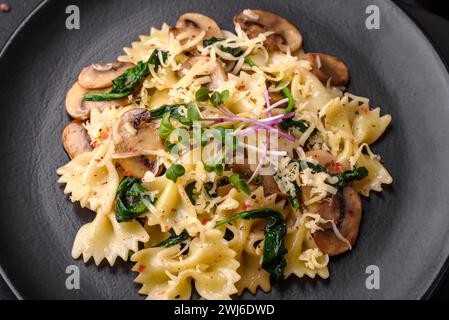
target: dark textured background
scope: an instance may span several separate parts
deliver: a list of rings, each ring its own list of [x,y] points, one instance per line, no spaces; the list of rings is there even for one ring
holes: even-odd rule
[[[401,6],[424,31],[433,42],[437,49],[449,64],[449,41],[447,41],[447,35],[449,32],[449,12],[444,11],[440,1],[432,0],[399,0],[394,1]],[[9,0],[8,3],[12,6],[12,11],[8,13],[0,13],[0,47],[3,47],[13,33],[23,20],[42,0]],[[435,293],[433,298],[440,299],[449,299],[449,279],[447,276],[446,279]],[[0,299],[13,299],[15,298],[4,281],[0,279]],[[0,3],[5,2],[0,0]]]

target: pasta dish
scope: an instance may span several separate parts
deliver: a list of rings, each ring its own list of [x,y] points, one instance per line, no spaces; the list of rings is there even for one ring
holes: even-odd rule
[[[391,115],[381,115],[379,108],[371,108],[368,99],[348,93],[349,71],[345,63],[332,55],[304,52],[302,35],[296,27],[278,15],[258,9],[247,9],[234,16],[235,31],[222,30],[213,19],[198,13],[187,13],[179,17],[174,27],[165,24],[132,43],[115,62],[93,64],[84,68],[66,96],[66,110],[73,119],[63,130],[62,143],[71,160],[56,171],[70,199],[95,213],[93,221],[81,227],[76,236],[72,251],[73,258],[93,259],[97,265],[106,260],[112,267],[118,259],[133,261],[141,294],[150,299],[190,299],[194,289],[203,299],[228,299],[241,295],[246,289],[254,295],[258,289],[269,292],[272,283],[292,276],[328,279],[330,258],[350,251],[356,243],[362,216],[362,196],[368,197],[371,191],[381,192],[383,184],[392,184],[392,178],[370,146],[379,139],[391,122]]]

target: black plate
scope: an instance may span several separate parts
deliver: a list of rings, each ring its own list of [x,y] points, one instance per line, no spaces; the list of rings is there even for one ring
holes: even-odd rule
[[[393,115],[393,125],[374,149],[382,155],[386,166],[395,179],[393,186],[365,201],[363,222],[358,243],[351,253],[332,260],[330,265],[331,277],[328,281],[290,278],[275,286],[269,294],[257,293],[257,299],[336,299],[347,298],[364,299],[421,298],[427,296],[439,280],[449,253],[449,148],[446,141],[449,136],[449,76],[442,61],[422,33],[396,6],[387,1],[333,0],[283,1],[159,0],[147,1],[141,0],[47,1],[27,19],[2,53],[0,61],[1,145],[0,257],[3,274],[9,281],[17,295],[24,298],[41,298],[136,299],[138,287],[131,281],[136,275],[129,270],[130,264],[120,263],[113,269],[72,260],[70,253],[75,234],[81,225],[93,219],[93,214],[70,203],[57,183],[56,169],[68,161],[60,142],[61,131],[69,120],[64,107],[65,95],[82,67],[93,62],[112,60],[140,34],[148,32],[150,26],[159,26],[165,21],[173,24],[181,13],[195,10],[214,17],[224,27],[231,28],[233,13],[248,7],[261,8],[278,13],[296,24],[303,33],[306,50],[331,53],[341,58],[350,66],[352,79],[349,92],[372,98],[372,104]],[[81,11],[81,30],[70,31],[65,28],[65,7],[70,4],[78,4]],[[66,267],[72,264],[79,266],[81,275],[81,290],[70,291],[65,288]],[[368,30],[365,26],[365,9],[370,3],[380,7],[381,30]],[[365,287],[366,269],[371,264],[380,268],[380,290],[369,290]],[[253,299],[251,295],[245,293],[244,298]]]

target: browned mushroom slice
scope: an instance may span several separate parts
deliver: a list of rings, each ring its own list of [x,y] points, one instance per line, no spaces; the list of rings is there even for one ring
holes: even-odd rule
[[[235,186],[231,184],[225,184],[227,185],[219,186],[217,188],[217,196],[221,197],[225,197]]]
[[[93,64],[83,69],[80,74],[78,80],[79,85],[86,89],[92,90],[97,89],[107,88],[113,85],[112,81],[116,78],[120,76],[128,70],[128,69],[133,67],[134,65],[130,63],[120,62],[113,62],[111,63]]]
[[[343,199],[341,200],[344,204],[341,209],[341,216],[337,225],[340,233],[351,245],[351,246],[355,244],[358,235],[362,214],[362,206],[359,194],[351,187],[345,187],[343,191]],[[326,230],[314,232],[313,237],[315,242],[321,251],[331,256],[338,255],[347,251],[349,247],[347,243],[338,237],[332,229],[326,229]]]
[[[219,85],[219,81],[227,81],[227,75],[221,63],[217,61],[214,66],[210,73],[211,81],[208,86],[211,89],[216,89]],[[211,57],[201,56],[196,56],[190,58],[183,64],[180,73],[180,77],[184,76],[184,70],[188,70],[198,63],[203,63],[201,64],[209,63]]]
[[[80,86],[77,81],[73,86],[68,92],[66,98],[66,109],[68,114],[73,118],[77,120],[85,120],[89,119],[91,110],[95,108],[102,110],[108,107],[117,106],[125,106],[129,104],[128,99],[124,98],[119,100],[105,101],[84,101],[84,95],[90,91]],[[105,89],[99,91],[106,91],[110,89]]]
[[[327,198],[322,201],[311,204],[307,206],[307,211],[313,214],[319,214],[323,220],[330,220],[337,224],[340,217],[340,200],[337,194],[332,196]],[[310,194],[312,187],[303,187],[301,195],[304,202],[310,199]],[[327,229],[332,229],[332,223],[326,223],[321,225],[322,228]]]
[[[249,9],[241,12],[234,16],[234,24],[239,24],[243,31],[245,31],[250,38],[255,38],[261,33],[270,32],[274,32],[268,36],[265,42],[265,47],[270,51],[279,50],[286,53],[289,48],[292,53],[297,51],[302,46],[302,36],[297,28],[285,19],[273,13],[256,9],[249,10]]]
[[[259,185],[255,185],[253,181],[249,186],[252,191],[256,189],[261,185],[264,189],[264,194],[266,195],[277,194],[278,199],[286,199],[287,195],[281,192],[273,176],[267,175],[262,176],[262,183]],[[234,173],[239,173],[240,177],[246,180],[250,179],[253,174],[253,172],[248,164],[234,164],[229,167]]]
[[[75,158],[77,156],[82,153],[91,151],[92,149],[90,142],[91,142],[90,138],[86,130],[82,125],[81,121],[74,120],[67,125],[64,129],[62,135],[62,142],[65,150],[71,159]]]
[[[187,27],[180,28],[178,27],[170,28],[170,32],[175,38],[181,42],[181,44],[185,44],[188,41],[192,40],[196,38],[201,34],[202,30],[198,28],[189,26]]]
[[[312,68],[312,72],[323,84],[327,84],[330,78],[330,86],[346,86],[349,81],[349,70],[345,63],[333,56],[325,54],[319,53],[309,53],[304,55],[304,58],[308,60],[311,64]]]
[[[206,31],[205,40],[213,37],[220,38],[224,37],[221,30],[215,21],[209,17],[199,13],[186,13],[179,17],[175,27],[182,28],[191,27],[200,29]]]
[[[164,147],[159,137],[155,123],[151,122],[151,115],[148,109],[138,108],[129,111],[122,115],[118,127],[118,136],[115,142],[115,152],[124,154],[128,153],[137,154],[134,157],[119,159],[120,164],[127,174],[140,179],[143,178],[146,172],[151,170],[156,176],[159,172],[160,167],[156,156],[152,155],[145,155],[149,151],[163,150]]]
[[[270,103],[273,104],[285,99],[285,97],[282,93],[278,92],[270,92],[269,95],[270,99]]]

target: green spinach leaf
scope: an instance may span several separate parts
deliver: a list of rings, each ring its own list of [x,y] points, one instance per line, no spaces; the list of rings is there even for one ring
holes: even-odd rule
[[[168,232],[170,232],[170,237],[165,240],[154,246],[155,247],[164,247],[166,248],[174,246],[184,242],[190,238],[189,234],[184,230],[181,234],[177,235],[175,233],[173,229],[172,229]]]
[[[108,92],[89,92],[84,95],[84,100],[89,101],[105,101],[119,99],[123,98],[133,93],[135,89],[143,80],[149,73],[149,64],[153,64],[156,70],[160,66],[161,62],[159,59],[159,50],[155,49],[147,62],[139,61],[135,67],[130,68],[123,74],[118,77],[112,81],[113,85],[111,90]],[[162,50],[162,55],[164,62],[167,57],[167,53]]]
[[[147,193],[147,190],[142,186],[137,178],[127,176],[123,179],[120,184],[117,190],[115,202],[116,206],[116,219],[119,223],[133,220],[148,210],[146,203],[152,203],[151,198]]]
[[[264,245],[262,262],[261,264],[263,269],[267,271],[272,277],[279,280],[283,278],[283,272],[287,263],[284,256],[287,252],[287,249],[284,244],[284,237],[286,233],[286,226],[282,215],[278,211],[271,209],[260,209],[256,210],[246,211],[217,222],[216,227],[223,225],[238,219],[243,219],[247,220],[252,219],[266,219],[271,221],[266,224],[264,231]]]

